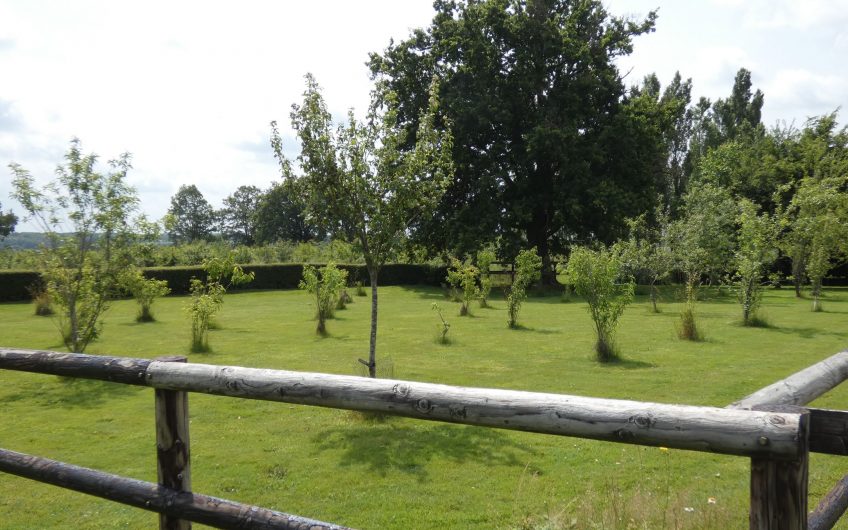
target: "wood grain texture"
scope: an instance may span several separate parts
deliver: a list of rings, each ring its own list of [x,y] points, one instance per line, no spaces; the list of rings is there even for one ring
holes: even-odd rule
[[[155,418],[157,449],[157,473],[159,485],[180,492],[191,492],[191,483],[188,396],[188,392],[159,389],[155,389]],[[190,521],[173,517],[167,514],[160,514],[159,530],[190,530],[191,526]],[[156,358],[160,362],[187,362],[187,358],[182,356]]]
[[[0,471],[58,486],[155,512],[162,513],[219,528],[231,529],[344,530],[344,527],[204,495],[176,491],[151,483],[127,478],[31,455],[0,449]]]
[[[799,412],[801,427],[799,437],[801,445],[801,453],[797,459],[790,461],[756,457],[751,459],[750,504],[749,521],[751,530],[807,530],[808,480],[809,459],[807,449],[809,413],[795,406],[773,406],[769,411],[776,412]]]
[[[833,489],[826,494],[819,503],[817,507],[810,514],[808,520],[808,526],[809,530],[829,530],[834,527],[837,522],[842,516],[848,508],[848,475],[845,475],[836,485]]]
[[[810,408],[810,451],[814,452],[844,456],[848,456],[848,412],[844,411]]]
[[[0,348],[0,368],[13,370],[33,372],[63,376],[102,380],[125,384],[144,385],[144,372],[151,361],[144,359],[138,359],[117,357],[7,348]]]
[[[771,385],[759,390],[728,406],[728,408],[744,409],[749,410],[758,406],[773,405],[805,405],[837,386],[848,378],[848,351],[843,351]]]
[[[799,453],[799,414],[774,413],[590,398],[565,395],[461,387],[424,383],[334,375],[199,364],[162,363],[154,361],[149,365],[146,378],[149,385],[160,388],[362,411],[378,412],[423,419],[637,444],[750,456],[795,459]]]

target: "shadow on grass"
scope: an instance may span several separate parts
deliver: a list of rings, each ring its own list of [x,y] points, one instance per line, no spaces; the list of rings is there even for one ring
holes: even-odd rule
[[[657,368],[658,364],[624,358],[619,358],[612,360],[598,363],[601,367],[618,368],[629,370],[642,369]]]
[[[793,334],[805,339],[810,339],[814,338],[818,335],[829,335],[843,338],[848,337],[848,332],[834,331],[830,331],[812,327],[804,327],[770,326],[768,329],[787,334]]]
[[[98,407],[111,400],[126,398],[146,389],[125,384],[57,376],[50,382],[29,391],[23,391],[3,398],[9,401],[27,401],[41,406],[79,408],[93,408]]]
[[[421,481],[429,480],[427,466],[434,458],[445,459],[455,464],[474,462],[489,465],[516,466],[526,460],[526,455],[536,452],[513,441],[502,431],[487,428],[441,424],[427,428],[397,425],[399,420],[392,418],[384,422],[345,426],[323,431],[314,438],[318,451],[341,450],[339,465],[346,467],[360,466],[384,477],[389,471],[398,471],[414,475]]]
[[[562,332],[558,330],[541,328],[536,328],[524,325],[519,323],[509,329],[514,331],[525,332],[530,332],[547,335],[552,334],[561,334]]]

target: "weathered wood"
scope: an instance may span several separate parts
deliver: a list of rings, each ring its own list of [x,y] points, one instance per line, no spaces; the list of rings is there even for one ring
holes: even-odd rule
[[[102,380],[127,384],[144,385],[144,372],[151,361],[144,359],[139,359],[105,356],[5,348],[0,348],[0,369],[6,369],[42,373],[63,376]]]
[[[432,420],[630,443],[730,454],[786,459],[798,458],[799,450],[798,437],[799,415],[590,398],[565,395],[473,388],[357,377],[221,366],[110,358],[114,360],[109,366],[139,366],[145,362],[144,382],[152,387],[337,408],[375,412]],[[50,373],[56,359],[63,359],[67,354],[13,350],[20,359],[30,353],[41,361],[17,362],[17,369]],[[81,377],[102,378],[102,371],[77,373]],[[82,356],[77,362],[92,364],[100,356]]]
[[[844,456],[848,456],[848,412],[844,411],[810,408],[810,452],[814,452]]]
[[[311,530],[325,529],[344,530],[344,527],[204,495],[176,491],[151,483],[119,476],[43,458],[0,449],[0,471],[66,488],[151,511],[162,513],[219,528],[232,529],[266,529]]]
[[[848,378],[848,351],[843,351],[760,390],[728,406],[728,408],[745,409],[749,410],[758,406],[773,405],[805,405],[832,389]]]
[[[808,526],[809,530],[828,530],[832,529],[848,508],[848,475],[845,475],[836,485],[835,487],[824,496],[814,511],[810,513],[808,520]]]
[[[797,459],[790,461],[756,457],[751,459],[750,504],[749,521],[751,530],[807,530],[808,471],[809,461],[807,447],[809,413],[798,407],[776,406],[770,408],[767,412],[793,412],[800,413],[800,423],[799,440],[802,450]]]
[[[158,484],[167,488],[180,492],[191,492],[190,455],[188,403],[187,392],[161,389],[155,389],[155,422],[156,428]],[[164,513],[159,516],[159,525],[161,530],[191,530],[191,521],[176,518]],[[187,362],[187,358],[182,356],[156,358],[160,362]]]
[[[237,397],[383,413],[424,419],[612,441],[749,456],[794,459],[799,455],[799,415],[601,399],[554,394],[458,387],[443,385],[334,375],[199,364],[162,363],[153,361],[147,369],[147,383],[154,387]]]

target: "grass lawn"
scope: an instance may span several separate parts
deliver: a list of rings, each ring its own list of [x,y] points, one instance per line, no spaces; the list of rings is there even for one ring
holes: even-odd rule
[[[384,422],[369,421],[351,412],[192,394],[190,399],[193,490],[200,492],[359,528],[741,528],[747,526],[749,461],[739,458],[394,418]],[[378,362],[390,356],[397,379],[720,407],[848,347],[848,290],[827,290],[823,313],[810,313],[810,301],[795,299],[790,289],[767,291],[763,305],[770,327],[749,329],[739,325],[740,309],[732,294],[701,301],[696,312],[705,335],[704,342],[682,342],[675,335],[679,303],[662,303],[662,313],[651,314],[648,299],[639,296],[622,318],[617,339],[624,362],[602,366],[592,359],[592,326],[582,301],[563,302],[556,296],[531,298],[520,311],[521,329],[509,330],[504,299],[495,297],[490,308],[472,307],[472,317],[458,317],[458,307],[432,288],[381,287]],[[152,389],[0,370],[0,446],[153,482],[156,474]],[[297,290],[229,294],[210,338],[211,353],[188,355],[191,362],[348,374],[360,372],[356,358],[367,357],[370,299],[360,297],[328,323],[329,337],[317,337],[310,296]],[[0,473],[0,528],[154,528],[154,514]],[[155,302],[156,323],[136,324],[133,301],[116,301],[106,316],[102,337],[87,352],[149,358],[189,352],[190,332],[181,296]],[[0,345],[64,351],[52,319],[33,316],[30,304],[0,304]],[[848,469],[847,459],[813,454],[810,472],[810,508]],[[844,385],[815,402],[820,407],[848,409],[848,388]],[[451,325],[449,346],[436,343],[438,317],[430,305],[438,301]]]

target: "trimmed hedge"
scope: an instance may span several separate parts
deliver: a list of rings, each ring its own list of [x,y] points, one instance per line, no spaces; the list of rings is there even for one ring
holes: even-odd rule
[[[232,290],[295,289],[302,278],[303,264],[255,264],[243,266],[244,271],[255,273],[255,279],[249,283],[233,287]],[[414,264],[387,264],[381,268],[379,275],[379,286],[400,285],[440,285],[447,273],[446,267]],[[165,267],[149,268],[142,270],[145,277],[168,281],[169,286],[174,294],[188,294],[191,277],[205,278],[205,273],[201,267],[190,266],[188,267]],[[349,282],[362,281],[366,287],[369,283],[369,277],[365,265],[339,265],[339,267],[348,271]]]
[[[30,289],[41,283],[41,278],[39,273],[32,271],[0,271],[0,301],[11,301],[32,300]]]
[[[303,264],[256,264],[243,266],[245,271],[255,273],[255,280],[247,284],[234,287],[233,290],[295,289],[302,276]],[[444,282],[448,267],[417,264],[387,264],[380,269],[379,286],[404,285],[421,285],[438,286]],[[40,274],[32,271],[0,271],[0,302],[27,300],[31,299],[29,289],[40,280]],[[205,278],[205,273],[200,266],[188,266],[184,267],[160,267],[143,269],[143,274],[148,278],[167,280],[173,294],[187,294],[191,277]],[[366,288],[370,283],[365,265],[338,265],[349,272],[348,280],[351,284],[360,280]],[[831,271],[831,275],[823,282],[825,286],[848,286],[848,265],[843,265]]]

